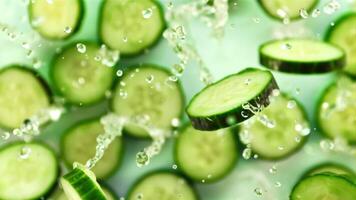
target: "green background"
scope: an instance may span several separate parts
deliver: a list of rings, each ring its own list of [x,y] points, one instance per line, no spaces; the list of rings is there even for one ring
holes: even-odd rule
[[[197,20],[191,20],[189,36],[196,45],[198,51],[213,74],[216,80],[247,67],[258,67],[258,46],[262,43],[276,37],[276,32],[288,32],[290,37],[303,35],[318,38],[322,38],[331,23],[350,8],[350,1],[345,0],[341,1],[342,9],[332,15],[323,14],[317,18],[310,18],[286,25],[271,19],[266,15],[255,0],[238,0],[237,6],[230,9],[230,17],[226,29],[225,37],[219,40],[212,37],[211,32],[205,25]],[[200,196],[206,200],[220,200],[287,199],[291,188],[305,170],[314,165],[323,161],[338,161],[356,170],[356,158],[352,156],[341,153],[322,151],[319,145],[321,137],[317,131],[313,131],[307,143],[300,151],[286,159],[279,161],[264,161],[257,159],[244,160],[240,158],[232,173],[220,182],[212,184],[195,184]],[[39,58],[43,65],[40,69],[40,73],[48,79],[48,64],[57,48],[74,41],[87,40],[97,41],[98,9],[100,4],[100,0],[85,0],[85,7],[86,11],[83,23],[79,33],[65,42],[46,41],[33,31],[28,23],[25,0],[0,0],[0,31],[5,23],[16,36],[13,40],[4,32],[0,32],[0,67],[15,63],[31,66],[33,56],[26,56],[26,51],[21,45],[23,41],[29,43],[34,51],[33,55]],[[108,182],[120,196],[125,195],[128,189],[138,177],[154,169],[171,168],[174,163],[172,156],[172,141],[168,141],[160,155],[152,159],[150,164],[142,168],[136,167],[135,154],[150,143],[149,142],[125,138],[125,152],[123,164],[117,172]],[[313,117],[316,101],[325,87],[334,80],[336,74],[310,75],[295,75],[273,72],[282,91],[288,92],[302,102],[306,109],[310,119],[314,121]],[[107,113],[106,102],[94,106],[86,108],[74,108],[57,122],[45,127],[41,139],[46,140],[57,149],[59,136],[64,130],[82,119],[87,119]],[[133,58],[120,60],[116,67],[120,68],[130,65],[142,63],[153,63],[169,67],[176,63],[177,59],[165,40],[161,39],[159,43],[146,54]],[[203,84],[199,80],[199,73],[195,63],[190,63],[181,80],[184,88],[187,101],[202,88]],[[253,192],[255,188],[263,188],[263,195],[259,197]],[[277,172],[272,175],[269,170],[272,166],[276,166]],[[317,5],[321,10],[326,1],[322,1]],[[174,0],[174,5],[188,1]],[[161,0],[165,8],[169,0]],[[275,182],[280,182],[282,187],[275,187]],[[259,18],[259,23],[255,23],[255,18]]]

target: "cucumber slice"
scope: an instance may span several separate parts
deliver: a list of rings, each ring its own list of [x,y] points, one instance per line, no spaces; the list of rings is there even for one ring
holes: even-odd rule
[[[83,166],[81,165],[77,165],[72,171],[65,175],[61,178],[60,182],[67,198],[71,200],[107,200],[105,193],[103,191],[100,186],[96,181],[95,175],[91,171],[87,169]]]
[[[310,133],[309,124],[302,106],[294,99],[282,93],[281,95],[274,97],[270,105],[261,112],[259,117],[265,118],[266,120],[258,119],[256,115],[242,124],[239,134],[242,141],[251,146],[252,151],[259,155],[261,157],[267,159],[280,159],[285,157],[296,151],[298,149],[304,144],[305,136]],[[266,124],[267,120],[269,121],[270,125]]]
[[[131,188],[127,199],[130,200],[144,199],[145,200],[167,200],[165,199],[174,200],[197,200],[198,198],[195,191],[193,189],[183,178],[173,173],[167,172],[154,172],[147,175],[142,178]]]
[[[74,162],[84,163],[95,155],[97,141],[96,139],[98,135],[99,135],[105,132],[101,124],[99,118],[94,120],[87,120],[79,123],[71,128],[62,136],[61,143],[61,154],[68,168],[72,168]],[[102,159],[95,166],[92,170],[95,174],[98,179],[103,179],[107,178],[111,175],[117,170],[122,158],[123,150],[123,146],[121,137],[117,137],[110,145],[106,151]]]
[[[0,199],[8,200],[13,199],[39,199],[46,196],[51,192],[53,187],[54,187],[59,174],[58,162],[56,156],[52,150],[44,144],[36,143],[29,143],[17,142],[5,146],[1,148],[0,153]]]
[[[243,121],[254,115],[254,112],[247,108],[252,106],[261,108],[261,109],[269,104],[269,97],[273,90],[278,88],[272,73],[268,71],[252,68],[248,68],[236,74],[230,75],[219,81],[206,87],[192,98],[186,110],[194,128],[201,130],[214,130],[234,125]]]
[[[104,57],[103,56],[105,49],[101,48],[95,44],[91,43],[78,43],[76,44],[72,44],[67,47],[54,59],[50,74],[57,91],[64,96],[69,103],[83,105],[93,104],[101,100],[105,97],[105,93],[110,89],[114,78],[114,70],[112,66],[109,66],[103,62]]]
[[[183,113],[184,103],[184,96],[179,82],[170,81],[169,78],[171,75],[167,70],[153,65],[145,64],[137,68],[133,67],[125,71],[124,75],[115,87],[111,104],[111,108],[117,115],[143,118],[147,119],[147,123],[151,124],[159,128],[168,130],[172,128],[172,124],[173,120],[180,119]],[[134,124],[129,124],[125,126],[125,132],[132,136],[142,138],[148,138],[149,134],[145,130]]]
[[[179,169],[190,178],[198,182],[212,182],[220,180],[232,170],[236,163],[238,156],[237,149],[237,145],[233,131],[230,129],[225,129],[209,132],[196,130],[189,124],[184,127],[176,139],[174,159]]]
[[[155,0],[138,0],[134,1],[122,0],[107,0],[103,2],[101,13],[101,19],[99,27],[99,34],[103,43],[113,49],[120,51],[121,55],[126,56],[130,56],[138,54],[142,52],[146,49],[154,45],[160,38],[165,27],[165,23],[163,14],[163,10]]]
[[[284,19],[286,18],[294,20],[296,19],[300,19],[300,11],[301,9],[305,9],[307,11],[312,11],[313,8],[317,5],[319,1],[317,0],[303,0],[299,1],[283,0],[258,0],[259,3],[266,13],[270,16],[277,19]]]
[[[355,176],[355,173],[350,169],[342,165],[335,163],[323,163],[316,166],[309,170],[306,174],[307,176],[311,176],[316,174],[325,173],[330,172],[328,173],[333,173],[339,175],[350,175]]]
[[[117,196],[113,192],[111,189],[106,186],[102,185],[100,185],[102,190],[103,191],[105,195],[107,200],[118,200]],[[62,189],[58,188],[54,194],[48,199],[52,200],[69,200],[65,194]]]
[[[304,178],[298,183],[294,187],[290,197],[291,200],[319,200],[323,199],[332,200],[354,200],[356,196],[356,185],[352,183],[353,182],[343,176],[338,176],[329,172],[328,174],[318,174]]]
[[[327,31],[326,39],[327,41],[340,47],[345,51],[346,55],[346,65],[344,69],[344,71],[354,76],[356,76],[356,13],[350,13],[344,15],[336,21],[335,26],[329,28],[328,33]]]
[[[41,110],[47,108],[50,104],[50,92],[47,85],[45,83],[36,73],[29,70],[23,67],[15,66],[10,66],[0,70],[0,125],[4,128],[13,129],[19,127],[24,121],[26,119],[32,116]]]
[[[327,88],[322,96],[319,101],[317,115],[317,119],[319,127],[326,136],[333,138],[341,137],[352,143],[356,142],[356,101],[356,82],[346,78],[341,78],[338,82],[331,85]]]
[[[82,18],[84,11],[83,3],[82,0],[54,0],[50,1],[46,0],[37,0],[33,1],[30,1],[28,12],[30,21],[33,28],[42,36],[49,39],[63,39],[67,38],[75,33],[79,28]]]
[[[341,48],[324,42],[308,39],[285,39],[281,40],[274,40],[261,45],[259,49],[260,64],[268,68],[284,72],[305,74],[316,73],[323,73],[343,68],[345,63],[345,54]]]

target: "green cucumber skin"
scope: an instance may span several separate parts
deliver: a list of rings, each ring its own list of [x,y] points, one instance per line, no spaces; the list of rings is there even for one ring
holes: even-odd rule
[[[354,171],[347,167],[341,164],[334,162],[323,162],[325,163],[318,164],[312,167],[306,171],[302,177],[303,178],[309,176],[310,173],[317,169],[327,166],[336,167],[341,169],[345,171],[346,172],[347,172],[351,175],[356,176],[356,173]]]
[[[114,197],[115,200],[119,200],[119,196],[118,195],[113,189],[110,185],[105,182],[99,180],[98,182],[100,186],[104,186],[105,189],[110,192],[111,196]]]
[[[179,172],[184,175],[184,177],[195,182],[201,183],[202,180],[200,179],[195,179],[195,178],[190,176],[187,174],[182,170],[180,161],[177,158],[178,152],[177,154],[179,140],[176,138],[174,141],[173,154],[174,160],[178,167]],[[216,182],[225,177],[233,170],[239,158],[236,156],[235,160],[232,162],[229,168],[230,169],[227,169],[225,173],[224,173],[219,176],[214,176],[213,178],[205,179],[205,183],[212,183]],[[236,152],[239,152],[239,148],[240,146],[237,141],[238,141],[238,138],[236,133],[235,132],[234,128],[232,128],[229,130],[235,140]],[[183,131],[191,124],[190,122],[186,122],[179,130],[179,132]]]
[[[63,94],[60,89],[60,85],[59,87],[54,80],[55,80],[55,76],[53,68],[57,60],[62,53],[68,49],[72,48],[74,46],[78,43],[87,44],[93,44],[99,46],[99,43],[96,42],[91,40],[80,40],[82,41],[78,41],[72,42],[64,46],[60,52],[55,54],[52,58],[50,62],[49,73],[49,77],[51,85],[53,85],[54,96],[55,95],[59,96],[65,99],[64,95]],[[97,100],[90,103],[80,104],[66,100],[64,103],[64,105],[66,108],[70,108],[74,106],[90,106],[95,105],[101,102],[106,98],[104,97],[102,98]],[[110,91],[113,86],[114,80],[113,80],[110,87],[108,89]]]
[[[152,44],[148,46],[144,49],[133,53],[125,54],[120,53],[120,57],[123,58],[132,58],[138,56],[142,54],[148,49],[150,49],[157,45],[161,39],[164,31],[168,28],[168,26],[164,16],[164,7],[161,3],[156,0],[152,0],[156,5],[158,9],[160,12],[161,19],[163,23],[163,26],[161,31],[160,32],[160,37],[157,37],[156,40],[151,43]],[[99,43],[104,44],[102,37],[101,31],[101,27],[103,15],[103,10],[106,1],[103,1],[100,6],[99,13],[99,19],[98,26],[97,30],[98,30],[97,34],[99,39]],[[111,48],[109,44],[106,44],[109,48]]]
[[[163,71],[167,73],[167,75],[172,75],[172,74],[169,70],[169,69],[163,67],[155,64],[145,63],[146,64],[138,65],[133,65],[128,67],[124,69],[124,75],[117,79],[116,79],[111,91],[116,91],[116,88],[119,87],[119,83],[125,76],[125,74],[128,74],[138,68],[138,69],[147,68],[151,68],[157,70],[157,69]],[[181,94],[181,98],[183,105],[182,104],[182,109],[180,114],[179,119],[182,120],[184,116],[184,108],[186,104],[186,99],[183,87],[180,80],[178,80],[174,83],[176,83],[178,87]],[[152,138],[149,136],[139,136],[132,134],[128,131],[124,129],[123,131],[124,135],[134,139],[145,140],[149,140]],[[113,111],[113,104],[114,98],[109,99],[109,105],[110,111]]]
[[[305,145],[309,138],[310,133],[308,136],[305,136],[301,137],[301,141],[300,141],[298,146],[294,149],[284,155],[285,156],[279,157],[271,157],[266,155],[262,155],[258,153],[253,151],[253,149],[252,148],[252,152],[257,154],[258,156],[258,158],[268,161],[282,161],[287,159],[292,155],[297,152]],[[301,111],[306,121],[310,122],[310,121],[307,114],[305,109],[301,102],[294,98],[290,95],[286,93],[282,92],[281,91],[280,95],[295,101],[297,105],[296,107],[298,107]],[[241,147],[247,146],[241,142],[239,142],[243,145]],[[245,149],[243,148],[242,147],[241,152]]]
[[[82,23],[83,20],[86,14],[85,6],[84,4],[84,0],[77,0],[77,1],[79,5],[80,10],[79,11],[80,13],[78,17],[76,27],[71,30],[70,34],[69,34],[65,37],[59,38],[55,37],[51,37],[43,35],[42,33],[38,32],[41,36],[47,39],[54,40],[65,40],[70,38],[76,34],[81,29]],[[29,21],[31,22],[33,17],[32,14],[32,3],[29,3],[28,9],[27,7]],[[35,30],[36,30],[36,28],[32,26],[32,23],[30,23],[31,27]]]
[[[134,189],[141,181],[150,176],[156,174],[170,174],[183,178],[186,182],[192,189],[193,193],[194,192],[196,200],[202,200],[198,194],[198,193],[194,184],[189,177],[178,171],[174,171],[170,169],[157,169],[159,170],[152,171],[145,174],[136,180],[132,185],[128,191],[125,199],[129,199],[132,195],[132,193]]]
[[[324,39],[326,42],[330,42],[330,40],[333,30],[338,28],[338,25],[342,23],[342,22],[346,20],[350,17],[354,17],[356,16],[356,12],[350,12],[348,13],[347,13],[343,15],[336,20],[335,25],[328,28],[325,35]],[[352,78],[352,79],[356,79],[356,74],[352,74],[348,72],[343,72],[346,74]]]
[[[260,46],[258,51],[259,53],[259,61],[261,65],[272,70],[276,70],[281,72],[290,73],[302,74],[306,75],[310,74],[325,73],[333,71],[342,69],[345,66],[346,62],[346,56],[344,55],[338,59],[332,60],[325,62],[306,62],[286,61],[282,61],[278,59],[262,54],[262,50],[265,46],[275,42],[279,40],[272,40]],[[342,49],[334,45],[336,47],[342,51],[344,51]]]
[[[52,148],[47,144],[41,141],[35,141],[28,144],[36,144],[40,145],[44,147],[51,152],[56,159],[57,165],[57,177],[51,185],[46,191],[45,193],[33,199],[43,199],[41,198],[47,199],[47,197],[50,197],[57,187],[57,183],[60,177],[61,171],[61,169],[59,163],[59,158],[58,156]],[[16,141],[14,142],[8,143],[0,147],[0,151],[1,151],[9,147],[21,144],[27,144],[27,143],[20,141]]]
[[[264,12],[265,13],[270,17],[273,19],[280,21],[282,20],[282,19],[271,14],[270,13],[267,8],[265,8],[264,4],[263,6],[262,0],[257,0],[258,3]],[[307,11],[309,13],[318,5],[319,1],[320,0],[314,0],[314,5],[310,7]],[[303,19],[299,16],[297,17],[289,18],[291,21],[295,21]]]
[[[40,83],[47,94],[47,97],[50,104],[54,103],[53,94],[51,89],[49,85],[43,77],[37,72],[33,70],[29,67],[22,65],[16,64],[12,64],[1,68],[0,71],[0,75],[7,70],[12,69],[23,70],[21,71],[29,72],[35,76]],[[6,130],[10,131],[13,129],[0,124],[0,127]],[[46,124],[42,125],[45,126]]]
[[[228,123],[228,118],[233,117],[236,119],[236,125],[239,123],[248,119],[255,115],[250,111],[242,108],[242,104],[241,106],[224,113],[215,114],[214,116],[204,117],[200,117],[190,116],[186,109],[187,114],[191,121],[193,127],[199,130],[211,131],[232,126],[232,125]],[[273,90],[278,89],[278,86],[271,72],[269,72],[272,76],[271,80],[267,87],[255,97],[248,102],[245,102],[255,106],[257,101],[261,105],[265,107],[270,104],[269,97]],[[244,73],[250,71],[258,70],[255,68],[248,68],[235,74],[230,75],[222,79],[217,82],[212,84],[217,84],[229,77]],[[189,105],[193,102],[197,95],[204,91],[204,89],[196,94],[191,100]],[[243,117],[241,114],[242,110],[246,113],[247,117]]]
[[[64,155],[63,150],[64,150],[65,136],[78,126],[84,124],[89,123],[97,120],[101,118],[99,117],[95,118],[93,118],[84,120],[79,122],[80,123],[76,123],[66,130],[64,132],[62,135],[60,142],[60,154],[63,155]],[[98,181],[104,180],[110,177],[116,173],[121,166],[123,162],[122,163],[125,153],[125,142],[122,141],[121,143],[122,147],[118,154],[120,155],[120,158],[118,162],[111,172],[110,172],[104,177],[100,179],[98,178],[97,177]],[[73,163],[69,163],[65,158],[62,158],[63,161],[68,170],[73,168]]]

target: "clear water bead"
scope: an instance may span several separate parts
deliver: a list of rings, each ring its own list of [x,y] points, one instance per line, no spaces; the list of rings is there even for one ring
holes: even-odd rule
[[[72,32],[72,28],[68,26],[67,26],[64,28],[64,32],[68,34]]]
[[[254,192],[257,196],[262,196],[263,194],[263,192],[261,188],[256,188],[255,187]]]
[[[147,165],[149,163],[150,159],[146,152],[145,151],[141,151],[137,153],[136,156],[136,163],[138,167],[141,167]]]
[[[153,12],[152,8],[150,8],[143,10],[142,13],[143,18],[148,19],[152,16]]]
[[[251,158],[252,152],[251,148],[248,147],[244,149],[242,154],[243,158],[247,160]]]
[[[77,50],[79,53],[85,53],[86,51],[86,46],[85,45],[81,43],[78,43],[76,44]]]
[[[24,146],[23,146],[20,151],[19,156],[21,159],[28,159],[31,154],[32,151],[30,147]]]
[[[119,78],[120,77],[123,75],[123,71],[119,69],[120,70],[117,70],[116,74]]]
[[[305,9],[303,8],[299,10],[299,13],[301,17],[305,19],[309,17],[308,11]]]

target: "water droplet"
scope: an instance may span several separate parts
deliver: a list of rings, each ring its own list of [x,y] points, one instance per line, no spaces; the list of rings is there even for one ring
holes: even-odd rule
[[[232,125],[236,124],[237,121],[235,116],[228,116],[226,120],[226,121],[228,125]]]
[[[136,156],[136,165],[139,167],[145,166],[145,165],[149,164],[150,160],[149,157],[145,151],[141,151],[137,153]]]
[[[23,43],[21,44],[24,49],[30,49],[30,47],[29,43],[25,42],[21,42]]]
[[[153,13],[153,12],[152,8],[149,8],[144,10],[143,9],[142,14],[143,18],[147,19],[151,17]]]
[[[79,53],[85,53],[86,51],[86,46],[85,45],[81,43],[77,43],[76,46]]]
[[[283,24],[289,24],[290,22],[290,18],[286,18],[288,17],[284,18],[283,19]]]
[[[278,146],[278,150],[282,151],[283,149],[284,151],[284,146]]]
[[[152,75],[148,75],[146,78],[146,82],[148,83],[152,83],[154,79],[154,76]]]
[[[322,150],[327,150],[325,151],[333,150],[335,146],[333,142],[331,140],[325,139],[320,141],[320,146]]]
[[[137,193],[137,198],[135,199],[139,200],[142,200],[143,199],[143,195],[144,194],[140,193],[138,195]]]
[[[274,174],[276,174],[277,170],[277,168],[274,164],[269,170],[269,173]]]
[[[303,8],[299,10],[299,13],[301,17],[305,19],[309,17],[308,11],[305,9]]]
[[[175,74],[177,76],[181,76],[183,74],[185,66],[184,68],[184,65],[180,64],[174,64],[173,67],[173,74]]]
[[[323,12],[329,15],[330,15],[334,13],[338,10],[339,10],[341,6],[339,2],[336,0],[331,0],[330,2],[326,4],[323,8]]]
[[[31,148],[27,147],[28,146],[23,146],[20,151],[19,156],[21,159],[28,159],[31,154],[32,151]]]
[[[174,82],[178,81],[178,77],[176,76],[171,76],[167,79],[170,79],[168,80]]]
[[[177,169],[177,165],[173,164],[175,165],[172,165],[172,169],[176,170]]]
[[[292,109],[296,107],[296,101],[294,100],[290,100],[289,102],[288,100],[287,107],[288,109]]]
[[[276,181],[274,185],[276,186],[274,187],[281,187],[282,186],[281,182],[277,181],[277,183]]]
[[[278,9],[277,11],[277,15],[281,17],[282,18],[288,17],[287,16],[287,12],[286,11],[282,9]]]
[[[125,44],[128,40],[128,38],[127,37],[123,37],[122,39],[124,43],[125,41]]]
[[[248,118],[249,117],[248,112],[249,111],[243,110],[241,112],[241,116],[244,118]]]
[[[289,50],[293,47],[288,43],[284,43],[283,45],[282,43],[281,49],[284,50]]]
[[[186,36],[186,32],[184,26],[180,25],[180,26],[175,27],[174,32],[175,34],[174,35],[181,40],[185,40]]]
[[[169,1],[171,2],[168,2],[167,7],[169,10],[173,8],[173,2]]]
[[[64,32],[68,34],[72,32],[72,28],[68,26],[67,26],[64,28]]]
[[[207,181],[204,179],[202,179],[201,182],[204,183]]]
[[[300,88],[296,88],[295,93],[298,95],[301,93]]]
[[[303,128],[303,126],[299,123],[297,123],[294,128],[296,128],[294,129],[298,132],[301,132]]]
[[[315,18],[319,17],[321,13],[320,9],[314,9],[311,16],[314,18]]]
[[[310,128],[306,127],[305,128],[304,127],[300,133],[302,136],[306,136],[310,134],[311,132]]]
[[[33,66],[36,70],[37,69],[41,68],[42,64],[42,62],[36,58],[35,57],[32,61]]]
[[[120,97],[124,99],[126,99],[128,94],[125,90],[121,89],[120,88],[119,93]]]
[[[247,79],[246,79],[244,83],[246,84],[244,85],[249,85],[251,83],[251,79],[249,78]]]
[[[173,118],[171,122],[171,125],[174,127],[178,127],[180,124],[180,120],[177,118]]]
[[[263,192],[261,188],[256,188],[255,187],[254,192],[257,196],[262,196],[263,194]]]
[[[247,160],[251,158],[252,152],[251,148],[248,147],[244,149],[242,154],[243,158]]]
[[[275,89],[272,91],[272,95],[275,97],[279,96],[280,94],[280,90],[279,89]]]
[[[85,82],[85,78],[81,77],[78,78],[78,83],[81,85],[85,84],[86,80]]]
[[[120,77],[123,75],[123,71],[119,69],[120,70],[117,70],[116,74],[119,78]]]
[[[300,136],[296,136],[295,138],[295,142],[300,143],[301,141],[301,137]]]
[[[1,137],[2,140],[6,140],[10,138],[10,133],[5,131],[6,132],[2,132],[0,137]]]
[[[335,24],[336,23],[332,22],[331,21],[330,26],[334,26]]]
[[[260,18],[256,17],[254,17],[253,20],[253,22],[258,24],[259,22],[260,24]]]

